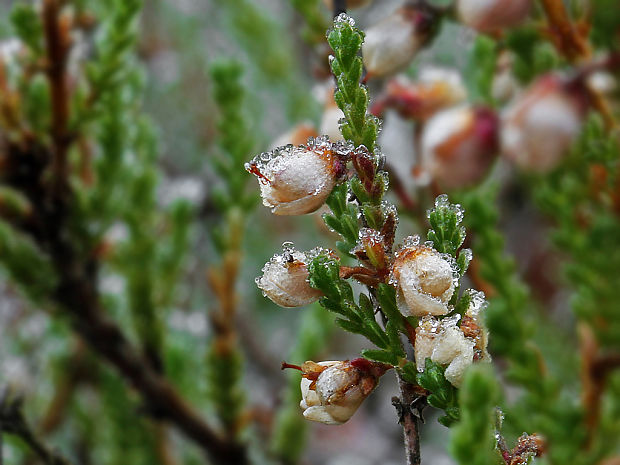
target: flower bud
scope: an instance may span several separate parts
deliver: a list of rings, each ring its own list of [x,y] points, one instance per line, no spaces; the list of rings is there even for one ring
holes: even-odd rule
[[[491,88],[491,92],[493,99],[502,104],[508,102],[520,89],[519,83],[513,72],[514,64],[514,53],[508,50],[503,50],[498,56]]]
[[[390,282],[397,286],[397,303],[401,312],[407,316],[442,315],[448,313],[448,303],[454,291],[454,280],[455,272],[451,263],[442,255],[430,247],[419,245],[419,236],[406,239],[407,244],[398,251],[393,265]]]
[[[257,176],[259,182],[264,206],[271,207],[272,213],[278,215],[300,215],[310,213],[318,209],[324,202],[341,176],[345,173],[345,165],[342,161],[341,146],[330,143],[328,137],[309,138],[306,145],[293,146],[289,145],[280,147],[270,152],[263,153],[245,165],[247,171]]]
[[[464,188],[476,183],[484,177],[498,152],[498,133],[499,129],[498,118],[491,109],[462,106],[440,112],[428,121],[422,134],[421,153],[418,169],[421,174],[438,182],[441,187],[446,189]]]
[[[532,4],[532,0],[457,0],[457,13],[462,23],[480,32],[487,33],[495,33],[503,29],[517,26],[523,22],[527,17],[530,11]]]
[[[343,424],[351,418],[363,401],[376,387],[380,378],[391,366],[369,361],[365,359],[356,359],[349,361],[305,362],[300,368],[303,373],[301,384],[302,401],[299,406],[304,410],[303,414],[306,419],[331,425]],[[282,367],[294,367],[284,363]]]
[[[387,84],[386,93],[378,99],[370,111],[377,116],[382,116],[387,107],[395,109],[401,117],[421,121],[426,120],[438,111],[459,103],[466,99],[467,93],[459,73],[450,70],[438,68],[426,68],[420,72],[419,78],[415,83],[403,76],[399,76],[393,79]]]
[[[435,31],[437,22],[437,15],[435,11],[428,8],[406,4],[378,23],[367,29],[362,49],[363,61],[369,76],[376,77],[391,75],[408,66],[416,54],[427,42],[432,36]]]
[[[321,253],[331,253],[320,248],[316,248],[309,252],[303,252],[295,250],[290,243],[285,243],[283,253],[274,255],[265,265],[262,270],[263,274],[254,281],[266,297],[279,306],[289,308],[307,305],[319,299],[324,294],[319,290],[311,287],[309,281],[309,274],[307,266],[314,257]]]
[[[586,100],[581,90],[577,88],[569,88],[557,75],[547,75],[537,81],[507,109],[504,115],[501,134],[502,154],[525,170],[543,173],[548,172],[556,167],[580,133],[586,110]]]
[[[447,365],[444,375],[447,380],[456,387],[460,386],[466,368],[474,362],[474,341],[466,337],[457,325],[459,315],[439,321],[433,317],[423,317],[416,329],[415,352],[415,358],[418,371],[424,371],[426,358],[430,358],[435,363]]]

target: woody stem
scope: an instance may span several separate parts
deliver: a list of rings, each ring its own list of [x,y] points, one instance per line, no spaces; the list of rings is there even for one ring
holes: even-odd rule
[[[402,410],[402,414],[400,422],[403,427],[404,442],[407,465],[421,465],[419,426],[420,428],[419,419],[415,414],[411,407],[418,396],[412,384],[405,382],[400,376],[398,379],[399,383],[400,399]]]

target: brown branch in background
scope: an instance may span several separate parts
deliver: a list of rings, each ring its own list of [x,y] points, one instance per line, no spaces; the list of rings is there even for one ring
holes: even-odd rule
[[[587,446],[592,445],[600,418],[602,397],[604,392],[605,385],[608,375],[614,370],[620,368],[620,354],[600,354],[600,349],[595,336],[591,328],[584,323],[580,323],[578,327],[581,357],[582,401],[586,417],[585,422],[587,430]]]
[[[68,406],[77,388],[84,379],[85,371],[84,363],[86,354],[86,348],[83,340],[78,340],[76,346],[67,363],[67,369],[63,371],[63,375],[59,380],[56,386],[53,398],[39,426],[41,433],[46,435],[51,433],[57,429],[62,423]]]
[[[43,0],[42,14],[47,57],[46,70],[47,77],[50,85],[52,120],[51,134],[53,143],[53,162],[52,166],[56,187],[62,189],[67,181],[68,173],[68,164],[67,153],[70,143],[70,138],[68,134],[69,108],[69,98],[68,79],[66,71],[71,44],[69,16],[62,16],[62,2],[58,0]]]
[[[23,413],[23,397],[12,392],[10,388],[5,388],[0,394],[0,437],[5,433],[11,434],[20,438],[41,460],[46,465],[70,465],[70,462],[57,452],[52,450],[36,435],[28,424]],[[0,453],[0,463],[2,458]]]
[[[573,62],[590,56],[590,47],[586,39],[580,32],[579,28],[572,23],[565,6],[563,0],[541,0],[542,6],[548,21],[548,25],[550,37],[555,46],[562,55],[566,56],[569,61]]]
[[[225,359],[233,359],[238,349],[238,340],[236,324],[237,304],[237,298],[236,289],[241,261],[241,250],[244,227],[244,221],[241,216],[233,211],[227,213],[226,218],[228,225],[228,238],[227,249],[223,255],[221,264],[219,268],[213,267],[207,271],[207,281],[215,296],[219,305],[217,309],[211,309],[210,317],[215,337],[213,344],[218,357]],[[244,423],[241,415],[228,424],[224,425],[228,440],[234,442],[240,429]]]

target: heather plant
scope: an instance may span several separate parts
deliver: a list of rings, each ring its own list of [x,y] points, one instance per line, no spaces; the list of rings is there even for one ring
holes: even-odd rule
[[[0,3],[0,464],[242,464],[407,463],[615,465],[620,461],[620,311],[616,296],[620,264],[619,112],[620,14],[613,0],[568,1],[552,0],[331,0],[172,2],[46,0]]]

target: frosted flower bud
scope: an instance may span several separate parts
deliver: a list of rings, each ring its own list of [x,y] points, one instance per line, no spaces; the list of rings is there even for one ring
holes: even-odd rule
[[[387,85],[385,94],[378,99],[370,111],[377,116],[382,116],[386,108],[393,108],[404,118],[409,118],[419,121],[424,121],[440,110],[462,102],[466,99],[467,93],[459,73],[455,71],[441,68],[425,68],[420,73],[418,80],[414,82],[403,76],[399,76],[391,80]]]
[[[351,418],[363,401],[376,387],[379,379],[390,366],[369,361],[365,359],[355,359],[350,361],[305,362],[300,368],[304,374],[301,383],[302,400],[300,406],[306,419],[331,425],[343,424]],[[283,367],[293,367],[284,363]]]
[[[397,303],[401,312],[407,316],[443,315],[449,312],[448,303],[454,291],[454,280],[455,274],[452,264],[443,256],[432,248],[418,244],[419,238],[408,238],[411,245],[405,246],[398,251],[392,269],[390,282],[397,286]]]
[[[432,10],[410,5],[405,5],[381,21],[372,26],[365,31],[365,38],[362,48],[363,61],[369,77],[381,77],[391,75],[407,67],[417,53],[433,35],[437,21],[437,15]]]
[[[579,134],[584,120],[586,106],[584,97],[579,93],[579,89],[568,90],[562,79],[555,75],[547,75],[538,80],[509,106],[504,114],[501,134],[502,154],[525,170],[543,173],[548,172],[558,165]]]
[[[498,152],[498,138],[499,127],[498,118],[492,110],[479,107],[462,106],[439,112],[427,122],[422,135],[421,148],[421,155],[418,168],[419,172],[437,181],[443,189],[452,189],[468,187],[478,182],[484,177],[495,158]]]
[[[457,0],[457,13],[462,23],[480,32],[487,33],[492,33],[500,31],[501,29],[514,27],[520,25],[528,17],[532,4],[532,0]]]
[[[441,321],[429,316],[422,318],[416,330],[415,349],[415,360],[418,371],[424,371],[426,359],[429,358],[436,363],[447,365],[444,375],[447,380],[456,387],[460,386],[465,370],[474,362],[474,350],[475,342],[465,336],[461,329],[457,325],[459,315],[455,317],[447,318]]]
[[[309,281],[309,274],[307,266],[316,255],[330,252],[318,248],[308,252],[296,251],[291,244],[285,243],[283,254],[276,254],[265,265],[262,270],[263,275],[256,279],[256,285],[262,290],[263,295],[279,306],[289,308],[307,305],[319,299],[324,294],[319,290],[311,287]]]
[[[271,207],[272,214],[280,215],[300,215],[310,213],[316,210],[324,203],[339,179],[345,172],[345,166],[338,150],[339,146],[330,142],[327,137],[309,138],[306,145],[294,146],[290,145],[279,147],[272,151],[261,154],[245,165],[246,170],[258,177],[264,206]]]
[[[482,313],[487,307],[487,303],[484,296],[484,293],[480,292],[472,291],[472,300],[461,322],[460,329],[466,337],[474,342],[474,361],[490,361],[491,357],[487,350],[488,342],[488,330],[483,322]]]

